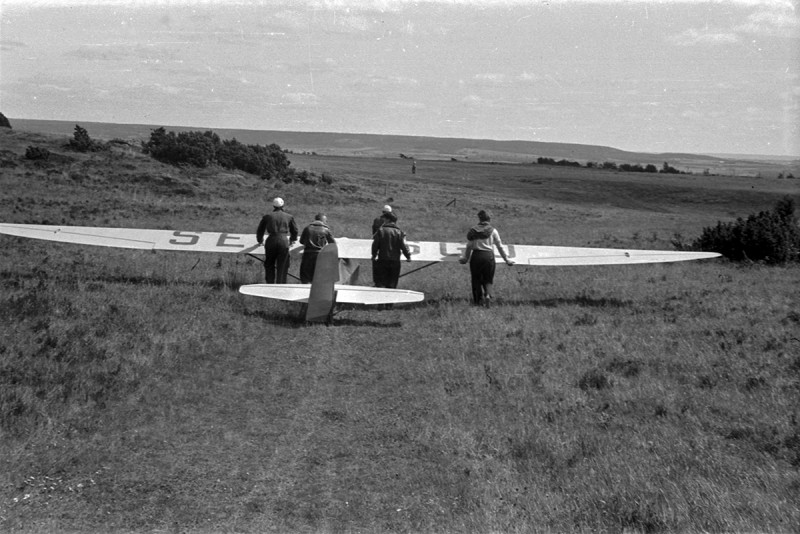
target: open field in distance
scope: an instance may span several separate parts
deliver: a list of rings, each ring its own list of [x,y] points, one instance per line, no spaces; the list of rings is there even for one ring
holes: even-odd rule
[[[238,285],[262,281],[261,265],[247,257],[157,253],[64,245],[0,236],[4,252],[0,259],[0,530],[11,532],[85,531],[188,532],[794,532],[800,518],[800,268],[734,264],[724,260],[643,266],[530,269],[498,265],[495,306],[486,310],[469,305],[469,273],[462,265],[438,265],[400,279],[402,287],[426,292],[425,303],[386,310],[342,308],[333,327],[302,325],[292,305],[240,296]],[[368,238],[370,225],[384,203],[391,201],[411,239],[462,241],[479,208],[488,208],[507,243],[670,249],[676,234],[692,240],[705,227],[772,207],[784,195],[798,199],[800,180],[745,176],[647,175],[545,166],[420,159],[415,176],[405,159],[291,154],[293,167],[333,175],[333,184],[315,187],[268,182],[234,171],[169,167],[140,154],[137,142],[86,155],[63,150],[64,137],[16,130],[0,132],[0,214],[8,222],[252,232],[271,198],[279,193],[302,226],[324,210],[337,236]],[[41,164],[24,159],[27,145],[44,146],[62,157]],[[362,265],[362,283],[370,282],[369,265]]]

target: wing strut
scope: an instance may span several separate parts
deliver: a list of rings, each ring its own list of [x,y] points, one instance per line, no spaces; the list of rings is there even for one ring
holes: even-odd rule
[[[431,266],[434,265],[438,264],[440,262],[432,262],[425,265],[412,270],[407,272],[400,275],[400,278],[418,271]]]
[[[265,264],[265,260],[263,260],[259,257],[249,253],[247,255],[255,259],[263,264],[264,262]],[[287,275],[299,281],[301,279],[300,278],[290,273],[287,273]]]

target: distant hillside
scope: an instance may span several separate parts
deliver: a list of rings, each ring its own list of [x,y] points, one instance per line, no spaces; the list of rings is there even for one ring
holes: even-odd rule
[[[589,162],[612,162],[662,166],[665,161],[678,169],[692,172],[703,172],[707,170],[713,174],[764,175],[792,172],[795,176],[800,175],[800,161],[787,162],[784,158],[769,159],[761,156],[750,159],[734,156],[726,157],[678,153],[660,154],[629,152],[610,147],[578,144],[525,141],[503,141],[480,139],[446,138],[365,134],[274,131],[266,130],[246,130],[154,125],[78,122],[95,138],[104,139],[147,140],[152,130],[161,126],[174,131],[212,129],[223,138],[235,138],[243,143],[264,145],[275,143],[292,152],[355,157],[407,157],[421,160],[454,159],[469,161],[516,163],[534,162],[540,157],[576,161],[582,164]],[[14,129],[71,136],[76,122],[9,119]]]

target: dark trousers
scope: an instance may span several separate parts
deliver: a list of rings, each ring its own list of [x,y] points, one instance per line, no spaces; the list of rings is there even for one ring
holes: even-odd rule
[[[306,248],[303,253],[300,268],[300,279],[301,283],[308,284],[312,283],[317,259],[320,249]]]
[[[401,269],[401,264],[400,260],[383,260],[380,259],[373,261],[373,279],[376,287],[391,288],[397,288]]]
[[[271,284],[276,283],[284,285],[287,281],[288,270],[290,265],[289,244],[288,237],[282,236],[269,236],[265,243],[265,260],[264,262],[266,283]]]
[[[496,264],[493,251],[473,251],[470,260],[470,265],[471,281],[473,302],[477,304],[481,303],[485,296],[490,296],[495,272]]]

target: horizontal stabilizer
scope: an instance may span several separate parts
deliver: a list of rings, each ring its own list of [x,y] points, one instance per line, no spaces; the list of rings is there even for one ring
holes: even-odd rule
[[[334,288],[336,293],[336,303],[343,303],[369,305],[392,304],[419,302],[424,300],[424,293],[416,291],[336,284]],[[242,294],[287,301],[304,303],[308,302],[311,286],[307,284],[253,284],[241,286],[239,290]]]

